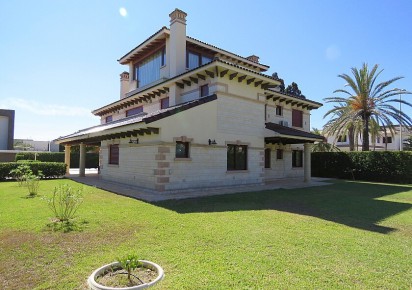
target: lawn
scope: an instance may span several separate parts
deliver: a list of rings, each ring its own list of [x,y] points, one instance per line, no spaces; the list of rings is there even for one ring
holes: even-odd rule
[[[337,289],[346,288],[371,289],[411,289],[412,282],[412,186],[336,181],[334,185],[292,190],[278,190],[237,194],[176,201],[168,201],[152,204],[120,196],[84,185],[84,202],[78,213],[77,222],[82,231],[54,232],[47,226],[52,215],[42,197],[27,198],[25,188],[18,187],[16,182],[0,182],[0,289],[87,289],[86,280],[93,270],[127,253],[134,252],[146,259],[156,262],[164,268],[166,277],[157,289],[272,289],[283,288]],[[69,180],[41,181],[39,195],[48,195],[57,184],[69,183],[76,187],[81,185]]]

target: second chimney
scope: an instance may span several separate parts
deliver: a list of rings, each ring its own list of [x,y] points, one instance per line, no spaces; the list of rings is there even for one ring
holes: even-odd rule
[[[252,55],[245,58],[253,62],[258,63],[259,63],[259,57],[255,55]]]
[[[126,97],[126,95],[129,91],[129,73],[125,71],[126,72],[121,73],[120,76],[120,99],[122,99]]]

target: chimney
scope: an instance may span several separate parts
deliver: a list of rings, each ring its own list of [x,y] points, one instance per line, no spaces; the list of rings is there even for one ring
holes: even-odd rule
[[[126,97],[126,95],[129,91],[129,73],[125,71],[124,72],[120,74],[120,99],[122,99]]]
[[[170,48],[169,47],[170,55],[169,59],[170,61],[170,77],[173,77],[186,71],[186,18],[187,14],[183,11],[176,8],[174,11],[169,14],[170,18],[170,38],[169,42]]]
[[[259,63],[259,57],[255,55],[252,55],[245,58],[253,62],[258,63]]]

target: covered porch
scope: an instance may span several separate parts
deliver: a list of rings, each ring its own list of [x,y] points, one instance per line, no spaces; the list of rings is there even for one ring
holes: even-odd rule
[[[304,131],[288,127],[273,123],[266,123],[265,127],[269,136],[265,137],[265,145],[273,144],[282,145],[303,144],[304,149],[303,152],[303,160],[304,182],[310,183],[311,179],[311,145],[315,142],[324,140],[323,136],[318,135]]]

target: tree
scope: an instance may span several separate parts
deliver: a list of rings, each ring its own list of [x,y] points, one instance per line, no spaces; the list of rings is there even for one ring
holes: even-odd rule
[[[281,85],[279,86],[280,90],[280,92],[285,92],[285,87],[284,80],[278,77],[278,76],[277,72],[276,72],[272,74],[272,77],[276,79],[281,82]]]
[[[315,142],[313,146],[312,147],[312,152],[337,152],[341,150],[333,144],[328,143],[325,138],[323,141]],[[311,133],[318,135],[322,135],[322,132],[318,129],[313,127]]]
[[[301,92],[298,87],[297,83],[293,82],[286,88],[285,92],[288,94],[296,96],[305,98],[305,97]]]
[[[365,62],[361,69],[351,68],[353,78],[345,73],[337,76],[346,81],[346,85],[350,90],[343,89],[335,90],[334,93],[341,93],[348,96],[344,97],[331,97],[323,99],[327,102],[332,102],[345,105],[349,108],[344,111],[344,118],[353,120],[354,121],[360,119],[362,123],[362,151],[369,151],[369,135],[370,121],[372,117],[384,130],[393,126],[392,119],[401,124],[407,126],[412,126],[412,120],[409,116],[395,108],[391,103],[396,102],[412,107],[412,104],[396,97],[400,95],[412,94],[406,90],[394,89],[388,89],[387,87],[396,81],[404,77],[396,77],[375,85],[377,79],[384,69],[378,71],[378,65],[375,65],[370,72],[368,66]]]
[[[324,118],[332,114],[333,118],[326,123],[323,129],[324,133],[328,135],[337,137],[339,136],[343,136],[347,135],[349,140],[349,150],[354,152],[355,148],[355,133],[355,124],[356,120],[354,120],[349,112],[347,112],[349,108],[346,103],[341,103],[338,105],[334,106],[334,108],[328,111],[324,116]]]

